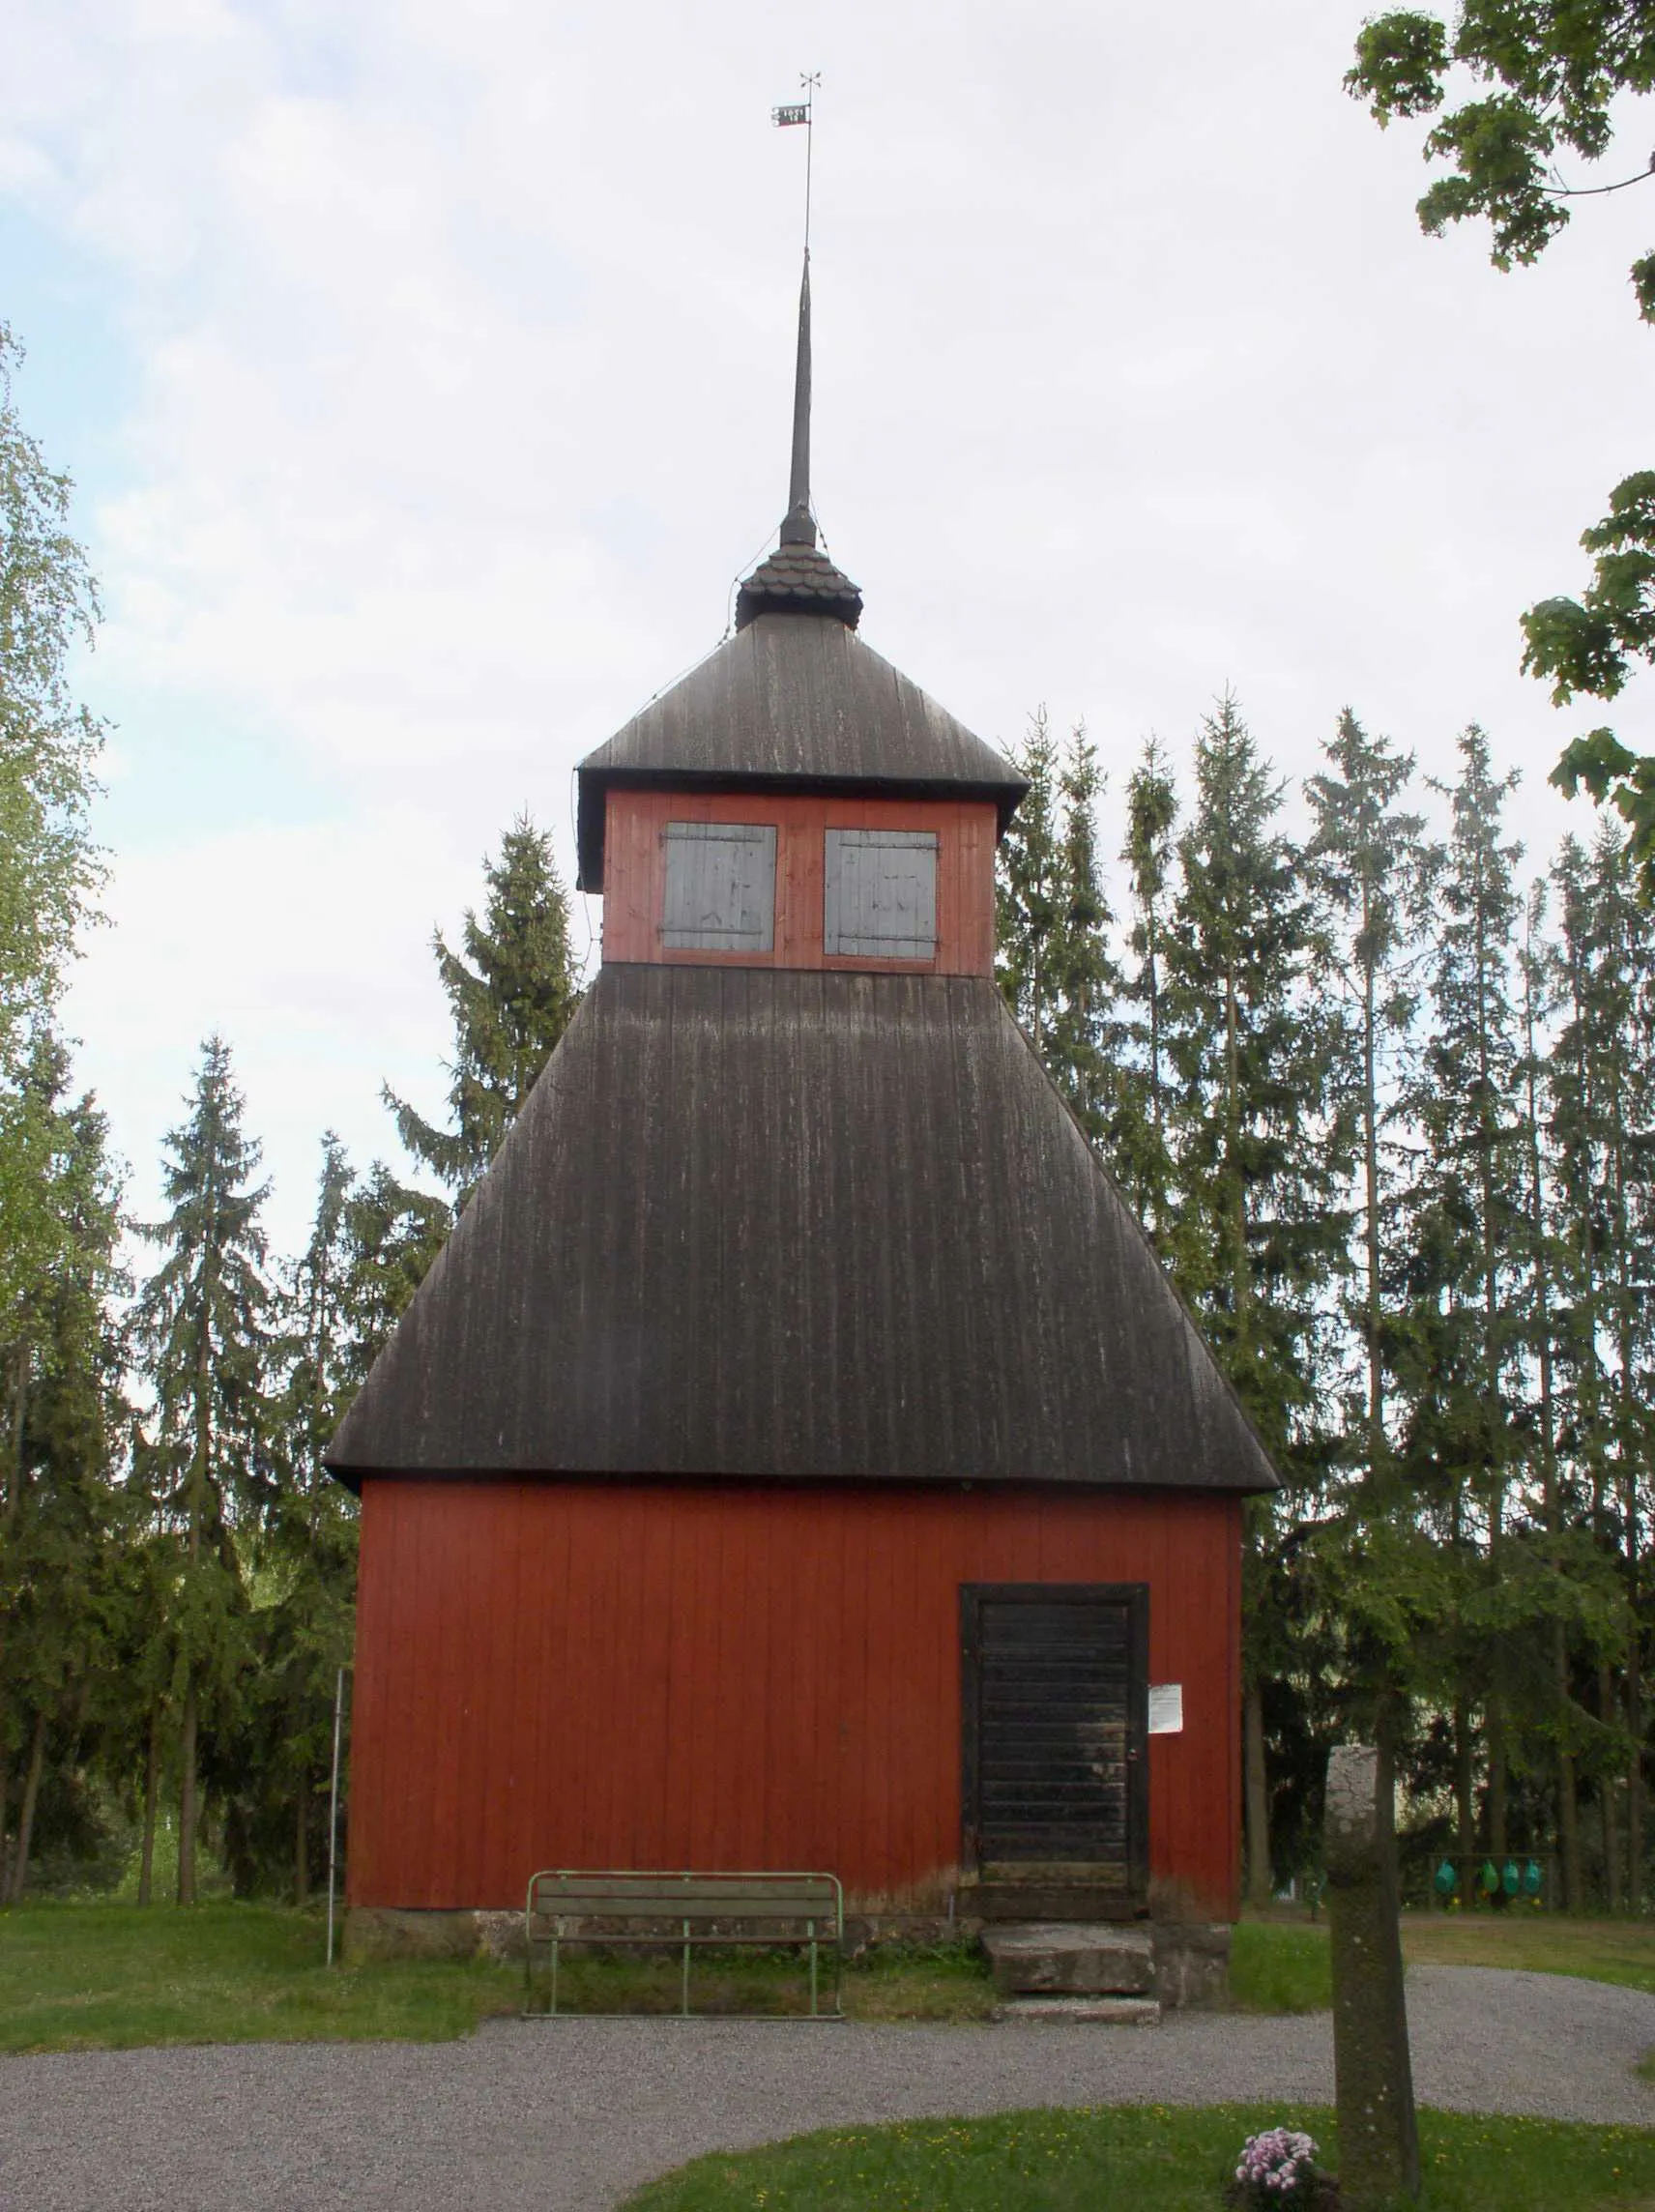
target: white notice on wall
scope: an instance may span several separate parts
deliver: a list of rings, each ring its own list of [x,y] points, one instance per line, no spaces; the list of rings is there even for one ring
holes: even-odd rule
[[[1148,1733],[1153,1734],[1181,1732],[1183,1728],[1182,1690],[1180,1683],[1153,1684],[1148,1686]]]

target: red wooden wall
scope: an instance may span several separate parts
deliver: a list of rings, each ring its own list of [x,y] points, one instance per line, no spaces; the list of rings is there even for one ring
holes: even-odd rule
[[[960,1847],[959,1584],[969,1581],[1144,1581],[1149,1586],[1150,1679],[1183,1684],[1184,1733],[1150,1738],[1150,1877],[1206,1914],[1234,1914],[1238,1816],[1239,1502],[1226,1496],[900,1487],[607,1484],[527,1480],[423,1481],[372,1477],[364,1480],[348,1855],[351,1902],[400,1907],[518,1906],[531,1871],[545,1866],[829,1869],[858,1901],[931,1905],[948,1888]]]
[[[741,965],[801,969],[908,970],[920,973],[989,974],[993,964],[996,808],[989,802],[845,799],[781,794],[674,792],[612,789],[606,799],[602,949],[604,961]],[[935,830],[938,835],[938,951],[930,962],[827,956],[824,951],[824,836],[828,827]],[[773,951],[767,953],[666,949],[658,942],[664,895],[663,831],[668,820],[772,824],[777,827],[776,907]]]

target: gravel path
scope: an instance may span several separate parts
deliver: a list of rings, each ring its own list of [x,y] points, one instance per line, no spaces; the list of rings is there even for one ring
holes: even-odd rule
[[[1154,2030],[1073,2026],[926,2027],[648,2022],[492,2023],[467,2044],[262,2046],[0,2058],[0,2209],[13,2212],[330,2212],[334,2207],[396,2206],[396,2212],[603,2212],[648,2177],[705,2150],[749,2145],[824,2125],[1055,2104],[1332,2099],[1330,2021],[1326,2015],[1291,2019],[1176,2016]],[[1582,1980],[1474,1968],[1428,1967],[1409,1973],[1408,1995],[1416,2088],[1422,2102],[1465,2110],[1655,2126],[1655,2092],[1628,2071],[1655,2040],[1655,1996]]]

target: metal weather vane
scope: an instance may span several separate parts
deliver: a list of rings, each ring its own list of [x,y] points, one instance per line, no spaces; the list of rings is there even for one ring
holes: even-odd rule
[[[811,509],[809,483],[810,462],[811,356],[809,261],[811,158],[813,147],[813,97],[820,80],[820,72],[801,74],[804,101],[772,108],[772,123],[778,127],[804,127],[807,136],[803,270],[800,289],[789,505],[779,535],[781,545],[816,546],[817,532]]]
[[[771,109],[772,124],[778,128],[802,127],[806,131],[806,169],[804,221],[804,248],[808,258],[811,199],[811,177],[813,147],[813,96],[821,81],[821,72],[800,73],[800,85],[806,97],[800,102],[777,105]]]

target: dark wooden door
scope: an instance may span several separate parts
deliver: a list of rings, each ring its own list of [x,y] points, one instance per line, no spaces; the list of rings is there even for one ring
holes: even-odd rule
[[[1118,1892],[1125,1903],[1142,1898],[1147,1885],[1147,1587],[1144,1585],[963,1585],[963,1816],[965,1861],[988,1882],[1006,1880]]]

